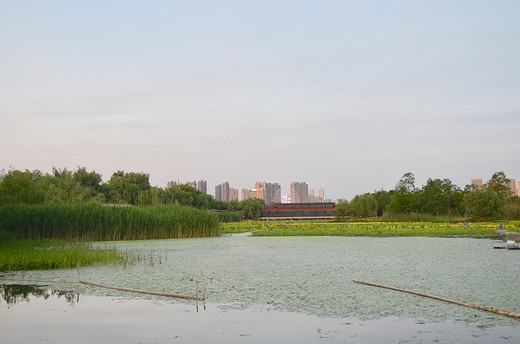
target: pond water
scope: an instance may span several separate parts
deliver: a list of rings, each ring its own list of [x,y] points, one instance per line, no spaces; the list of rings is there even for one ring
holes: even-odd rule
[[[228,342],[253,343],[277,342],[324,343],[431,343],[517,343],[520,336],[520,320],[409,294],[357,284],[354,279],[424,293],[520,314],[520,251],[493,250],[494,240],[429,238],[253,237],[246,235],[232,235],[218,238],[119,242],[109,244],[141,259],[138,263],[126,266],[110,265],[80,268],[82,280],[105,285],[159,292],[194,295],[197,283],[200,295],[206,287],[205,302],[138,294],[77,284],[77,269],[0,273],[0,277],[42,282],[3,282],[0,312],[0,343],[73,342],[123,343]]]

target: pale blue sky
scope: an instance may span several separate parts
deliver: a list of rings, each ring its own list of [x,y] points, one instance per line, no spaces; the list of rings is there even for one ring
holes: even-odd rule
[[[489,179],[494,171],[504,171],[509,178],[520,179],[520,1],[116,1],[0,1],[0,168],[37,169],[50,173],[52,166],[73,169],[81,165],[102,174],[105,181],[117,170],[149,173],[153,185],[164,186],[170,180],[207,180],[210,194],[214,192],[214,185],[228,180],[233,188],[253,187],[256,181],[279,182],[286,192],[291,181],[304,181],[317,190],[324,187],[327,199],[347,198],[380,189],[392,189],[404,172],[414,172],[418,188],[429,178],[448,178],[463,188],[473,178]]]

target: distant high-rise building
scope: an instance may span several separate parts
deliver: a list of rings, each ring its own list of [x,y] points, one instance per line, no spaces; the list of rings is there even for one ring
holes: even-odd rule
[[[229,188],[229,201],[233,201],[234,200],[238,201],[238,196],[239,190],[234,188]]]
[[[215,186],[215,198],[218,200],[229,202],[230,200],[234,199],[238,200],[238,189],[234,189],[229,187],[229,182],[225,182],[223,183]],[[233,192],[233,194],[230,193]]]
[[[324,202],[325,198],[324,197],[324,190],[325,189],[321,188],[319,190],[319,197],[320,201],[318,202]]]
[[[257,198],[257,190],[255,189],[249,189],[243,188],[242,191],[242,200],[252,199],[253,198]]]
[[[481,179],[472,179],[471,181],[471,185],[476,189],[478,189],[482,187],[483,185],[483,180]]]
[[[172,188],[178,186],[179,183],[175,181],[171,180],[173,181],[168,182],[167,184],[167,188]]]
[[[215,186],[215,199],[219,201],[222,201],[222,185],[220,184]]]
[[[204,193],[207,193],[207,181],[205,180],[201,180],[197,182],[197,190],[198,190]]]
[[[513,196],[517,196],[518,195],[517,182],[515,179],[510,179],[508,186],[511,191],[511,193]]]
[[[222,186],[222,201],[224,201],[228,202],[230,200],[229,197],[229,182],[226,182],[221,184]]]
[[[315,203],[317,202],[316,198],[314,194],[314,188],[309,188],[308,202],[311,203]]]
[[[264,200],[266,204],[277,203],[281,203],[281,187],[279,184],[275,183],[259,182],[255,182],[256,194],[255,198],[259,198]]]
[[[308,185],[304,182],[292,182],[290,186],[290,194],[291,202],[294,203],[308,203]]]
[[[313,188],[309,188],[309,192],[308,201],[310,203],[323,203],[324,201],[324,192],[322,188],[319,189],[319,196],[315,195],[314,190]]]

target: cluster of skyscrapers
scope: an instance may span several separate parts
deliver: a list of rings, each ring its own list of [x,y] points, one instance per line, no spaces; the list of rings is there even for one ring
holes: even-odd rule
[[[324,202],[324,191],[321,187],[319,190],[319,194],[316,196],[313,188],[308,188],[307,184],[303,182],[292,182],[290,186],[290,203],[320,203]]]
[[[290,184],[290,194],[285,197],[282,194],[282,189],[279,183],[261,182],[259,181],[255,183],[255,187],[250,189],[244,188],[241,191],[241,200],[256,198],[264,200],[266,204],[280,203],[284,202],[289,203],[320,203],[324,202],[324,189],[320,188],[317,195],[315,195],[314,189],[308,187],[307,183],[303,182],[294,182]],[[226,201],[239,200],[239,190],[235,188],[230,187],[229,182],[225,182],[215,186],[215,200]],[[190,185],[195,189],[207,194],[207,180],[196,181],[185,183]],[[167,188],[175,187],[181,183],[172,181],[167,184]]]
[[[518,181],[514,179],[510,179],[509,182],[508,186],[513,196],[520,196],[520,180]],[[482,179],[473,179],[472,178],[471,183],[474,187],[478,188],[482,187],[484,183]]]
[[[224,182],[226,183],[219,184],[215,186],[215,198],[216,200],[225,201],[230,201],[234,200],[238,201],[238,189],[237,189],[230,187],[228,182]]]

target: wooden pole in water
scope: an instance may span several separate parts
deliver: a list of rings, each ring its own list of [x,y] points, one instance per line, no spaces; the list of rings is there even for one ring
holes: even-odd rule
[[[205,293],[206,289],[204,286],[203,291],[202,301],[203,300],[205,300]]]
[[[116,290],[137,293],[161,296],[179,298],[186,299],[199,300],[203,300],[199,298],[192,296],[176,294],[166,293],[137,290],[124,288],[109,286],[102,285],[88,282],[80,280],[81,285],[82,284],[99,287],[103,288]]]
[[[145,294],[177,298],[197,300],[203,300],[204,298],[201,299],[197,297],[185,295],[166,293],[155,292],[139,290],[130,289],[110,286],[107,286],[84,281],[80,279],[79,266],[79,262],[77,266],[78,274],[78,283],[97,287],[122,291]]]
[[[473,304],[466,303],[452,300],[436,296],[426,294],[397,288],[375,284],[361,281],[353,280],[353,282],[370,286],[388,289],[407,293],[430,298],[455,304],[472,308],[486,311],[511,317],[520,319],[520,314],[516,313],[513,313],[496,309],[490,307],[486,307]]]

